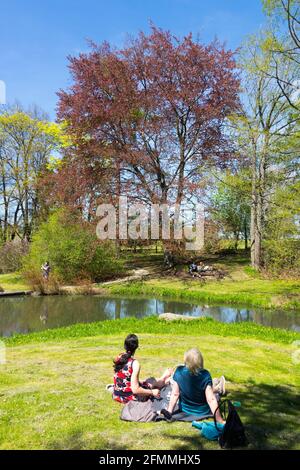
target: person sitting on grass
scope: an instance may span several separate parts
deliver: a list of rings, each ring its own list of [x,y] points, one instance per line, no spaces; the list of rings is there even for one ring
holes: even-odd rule
[[[194,275],[194,274],[198,272],[197,265],[193,260],[192,262],[189,266],[189,275],[190,273],[193,277]]]
[[[159,398],[161,389],[170,381],[170,377],[173,371],[172,369],[168,369],[159,379],[149,379],[143,382],[139,382],[140,366],[139,361],[133,357],[139,345],[138,338],[135,334],[131,334],[126,337],[124,344],[125,352],[121,353],[114,361],[114,382],[112,390],[112,395],[113,399],[121,403],[127,403],[131,400],[145,400],[152,396]]]
[[[202,354],[197,348],[193,348],[184,353],[184,365],[178,366],[173,376],[172,387],[172,392],[167,412],[171,416],[179,399],[179,411],[184,412],[185,414],[198,416],[200,419],[214,414],[218,407],[218,401],[215,392],[217,392],[221,395],[225,393],[225,378],[222,376],[218,383],[213,383],[210,373],[204,367]],[[216,420],[222,424],[226,424],[218,410],[216,414]]]

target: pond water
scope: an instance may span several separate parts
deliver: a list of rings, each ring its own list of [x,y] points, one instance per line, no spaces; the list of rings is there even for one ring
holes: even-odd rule
[[[289,312],[277,310],[266,310],[242,307],[216,306],[210,306],[197,303],[187,303],[176,300],[148,298],[128,298],[93,296],[48,296],[36,297],[26,296],[24,297],[10,297],[0,298],[0,336],[10,336],[15,333],[26,333],[65,326],[77,323],[86,323],[104,320],[131,317],[141,318],[168,312],[199,317],[211,317],[219,321],[229,323],[233,322],[250,321],[269,326],[300,331],[300,312]]]

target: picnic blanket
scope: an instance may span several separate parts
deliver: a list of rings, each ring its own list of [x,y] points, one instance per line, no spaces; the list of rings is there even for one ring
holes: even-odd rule
[[[160,421],[166,419],[158,413],[163,409],[167,409],[168,407],[171,395],[172,389],[171,385],[168,385],[162,389],[160,394],[160,398],[151,397],[146,400],[130,400],[123,408],[121,414],[120,419],[125,421],[140,422]],[[171,421],[185,421],[187,422],[198,421],[212,417],[212,414],[201,416],[188,414],[179,410],[179,406],[177,404],[172,415]]]

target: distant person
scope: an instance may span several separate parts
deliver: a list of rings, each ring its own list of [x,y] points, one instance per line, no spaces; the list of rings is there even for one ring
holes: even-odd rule
[[[164,255],[164,265],[169,269],[174,267],[175,265],[175,261],[174,256],[171,252],[167,251],[166,251]]]
[[[42,274],[43,278],[47,281],[49,280],[50,270],[51,270],[50,265],[48,261],[45,262],[47,263],[45,263],[41,266]]]
[[[172,385],[172,393],[167,411],[171,415],[179,399],[179,410],[189,415],[195,415],[201,417],[206,417],[214,414],[218,407],[218,402],[216,392],[221,395],[225,393],[225,378],[223,377],[218,381],[218,385],[213,386],[213,381],[209,372],[204,367],[202,354],[197,348],[193,348],[184,353],[184,365],[178,366],[173,376]],[[221,425],[225,423],[219,411],[216,412],[216,419]]]
[[[138,338],[135,334],[131,334],[126,337],[124,344],[125,351],[119,355],[114,361],[114,382],[113,386],[108,386],[112,388],[112,396],[114,400],[123,403],[127,403],[131,400],[136,400],[147,399],[152,396],[158,398],[160,395],[160,389],[164,387],[169,381],[173,370],[169,369],[158,379],[149,379],[143,382],[140,381],[139,377],[141,366],[137,359],[135,359],[134,355],[139,345]]]
[[[189,274],[194,275],[195,272],[196,274],[198,270],[197,266],[195,262],[192,262],[189,266]]]

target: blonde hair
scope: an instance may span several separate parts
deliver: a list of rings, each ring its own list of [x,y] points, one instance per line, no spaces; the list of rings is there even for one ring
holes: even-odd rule
[[[190,371],[191,373],[195,375],[201,368],[202,370],[204,365],[203,361],[203,357],[199,349],[195,348],[192,348],[185,352],[184,357],[184,362],[186,366]]]

